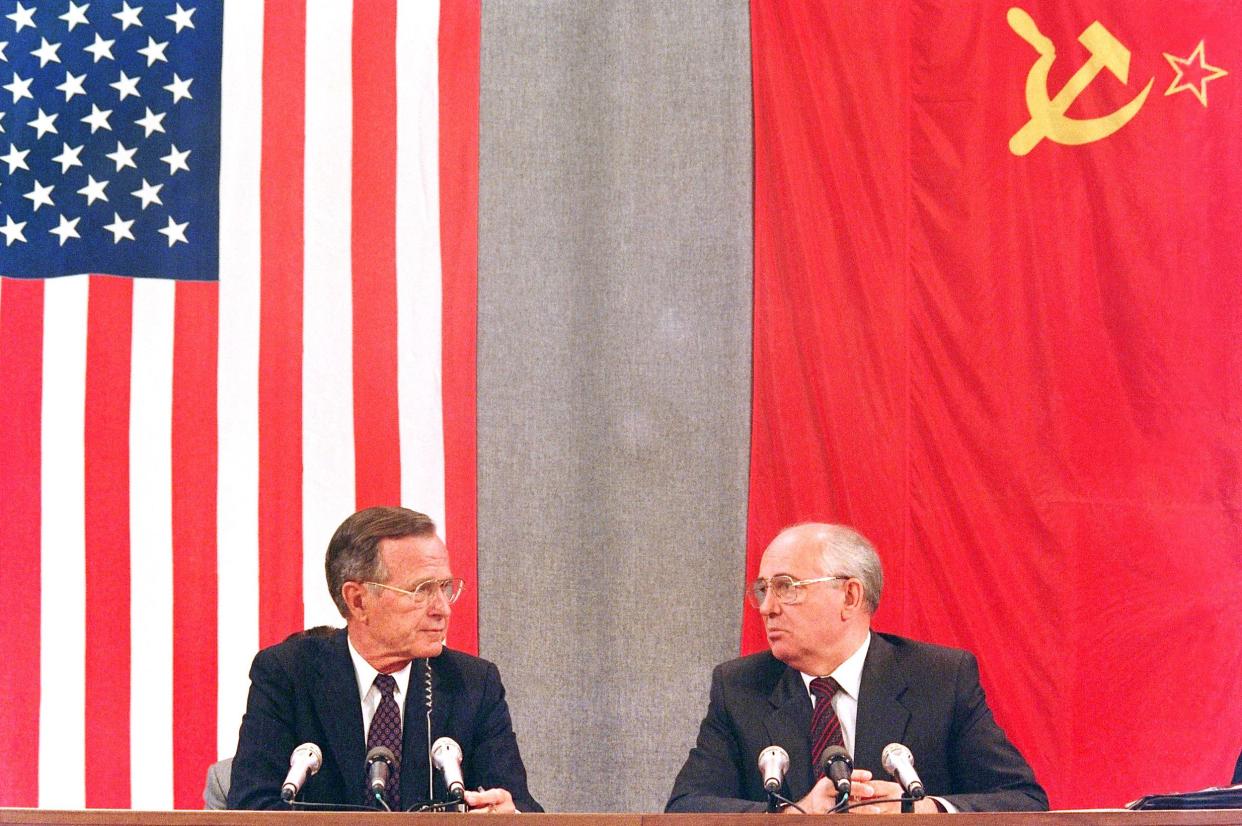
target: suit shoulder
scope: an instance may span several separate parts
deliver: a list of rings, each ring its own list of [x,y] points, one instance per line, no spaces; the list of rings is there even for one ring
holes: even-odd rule
[[[764,651],[733,659],[720,664],[714,669],[713,678],[729,685],[748,686],[758,689],[770,688],[788,667],[772,655],[770,651]]]
[[[254,660],[254,668],[276,668],[296,674],[317,665],[333,655],[335,648],[344,648],[344,629],[338,629],[330,633],[314,633],[300,632],[290,636],[281,642],[267,647],[259,651]]]
[[[497,667],[490,661],[480,657],[445,647],[440,655],[430,660],[433,671],[440,670],[459,674],[467,681],[482,680],[489,672],[498,673]]]
[[[962,662],[973,659],[974,655],[964,649],[957,648],[919,641],[892,634],[873,632],[877,637],[890,645],[894,657],[899,663],[920,665],[932,664],[960,666]]]

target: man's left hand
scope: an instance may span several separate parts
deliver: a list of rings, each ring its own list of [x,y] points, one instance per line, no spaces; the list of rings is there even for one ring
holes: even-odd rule
[[[465,791],[465,800],[469,813],[515,813],[516,809],[511,795],[507,790],[498,788],[478,791]]]
[[[855,770],[851,776],[854,792],[851,798],[851,803],[867,804],[869,800],[889,800],[902,797],[904,792],[901,786],[895,782],[872,779],[870,771],[865,770]],[[877,802],[872,804],[858,806],[849,810],[850,813],[869,814],[900,814],[900,802]],[[931,798],[924,798],[914,802],[914,813],[936,813],[941,810]]]

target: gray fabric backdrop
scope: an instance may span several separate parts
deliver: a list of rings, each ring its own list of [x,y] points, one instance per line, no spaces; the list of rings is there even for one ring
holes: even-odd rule
[[[660,810],[705,710],[710,668],[738,652],[745,539],[749,429],[752,241],[752,159],[748,9],[745,0],[672,0],[641,2],[484,2],[482,25],[479,269],[479,565],[481,653],[501,666],[535,796],[552,811]]]

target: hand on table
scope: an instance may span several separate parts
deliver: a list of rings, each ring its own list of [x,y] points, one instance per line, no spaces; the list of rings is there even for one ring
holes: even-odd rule
[[[865,803],[869,800],[887,800],[900,797],[904,794],[899,784],[890,781],[874,780],[871,771],[856,768],[851,775],[851,791],[850,804]],[[806,796],[797,805],[808,814],[826,814],[836,806],[836,791],[827,777],[821,777]],[[879,814],[900,813],[900,802],[876,803],[860,806],[848,811],[866,814]],[[915,813],[934,813],[941,811],[933,800],[927,798],[915,802],[914,809]],[[782,810],[786,814],[800,814],[798,810],[791,806]]]
[[[517,811],[510,793],[506,790],[497,788],[477,791],[465,791],[465,800],[469,813],[513,813]]]

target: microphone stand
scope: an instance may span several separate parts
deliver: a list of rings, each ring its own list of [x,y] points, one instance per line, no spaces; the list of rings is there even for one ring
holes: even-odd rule
[[[901,814],[914,813],[914,799],[908,795],[903,794],[900,804],[900,810]]]
[[[428,813],[458,813],[466,811],[464,802],[461,798],[455,797],[450,797],[443,800],[435,800],[429,801],[412,806],[406,810],[407,812]]]
[[[769,790],[767,793],[767,807],[766,812],[769,814],[779,813],[780,809],[780,803],[776,792]]]

